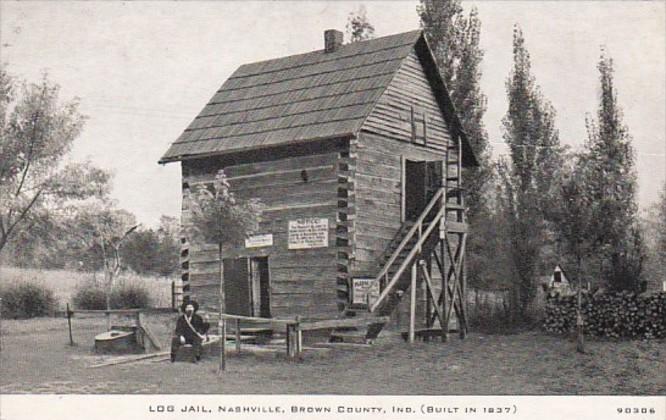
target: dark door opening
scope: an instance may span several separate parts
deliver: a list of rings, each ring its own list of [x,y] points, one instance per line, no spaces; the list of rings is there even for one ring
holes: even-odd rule
[[[419,217],[425,208],[442,184],[442,161],[414,161],[406,160],[405,165],[405,185],[403,186],[405,197],[405,220],[415,221]]]
[[[254,257],[249,258],[223,259],[224,273],[225,307],[226,313],[245,316],[270,317],[270,290],[268,257]]]
[[[425,181],[426,173],[426,161],[413,161],[407,160],[405,163],[405,183],[404,187],[405,195],[405,220],[413,221],[417,219],[427,204],[426,199]]]

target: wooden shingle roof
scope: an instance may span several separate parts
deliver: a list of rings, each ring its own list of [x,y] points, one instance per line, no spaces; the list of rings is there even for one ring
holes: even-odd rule
[[[418,30],[344,45],[332,52],[318,51],[248,64],[239,67],[215,94],[204,108],[161,158],[160,163],[197,157],[319,139],[349,137],[356,134],[404,60],[422,35],[422,31]]]

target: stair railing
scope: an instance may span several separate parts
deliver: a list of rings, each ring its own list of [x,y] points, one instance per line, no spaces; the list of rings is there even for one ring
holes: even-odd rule
[[[434,218],[428,222],[424,232],[424,223],[426,218],[437,203],[441,204],[443,196],[447,188],[443,187],[437,191],[419,217],[400,243],[397,248],[375,278],[373,282],[370,286],[370,290],[376,284],[380,284],[380,294],[376,301],[369,306],[369,311],[374,312],[384,301],[402,274],[416,254],[421,251],[422,246],[429,237],[434,228],[439,226],[439,222],[446,212],[446,207],[442,205]],[[418,235],[418,239],[411,250],[398,269],[389,279],[389,270],[400,254],[415,235]]]

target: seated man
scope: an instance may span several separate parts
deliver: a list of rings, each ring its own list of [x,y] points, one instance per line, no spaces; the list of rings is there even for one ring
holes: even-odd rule
[[[171,347],[171,361],[175,363],[176,354],[181,345],[190,344],[193,349],[195,358],[194,362],[200,360],[202,349],[202,343],[206,338],[206,334],[211,324],[203,320],[196,312],[199,306],[196,301],[191,300],[184,303],[181,307],[183,314],[178,318],[176,326],[175,335],[172,340]]]

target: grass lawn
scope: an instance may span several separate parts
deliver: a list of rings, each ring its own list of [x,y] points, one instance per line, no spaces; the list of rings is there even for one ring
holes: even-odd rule
[[[65,319],[3,320],[2,350],[0,354],[0,393],[249,393],[282,394],[289,393],[340,394],[413,394],[436,395],[475,394],[585,394],[619,394],[666,395],[666,341],[609,341],[587,340],[587,355],[576,354],[574,342],[568,339],[530,332],[513,335],[484,335],[472,333],[463,341],[453,334],[449,343],[433,342],[408,344],[395,337],[382,339],[372,347],[350,350],[337,349],[325,352],[306,352],[301,362],[288,362],[283,354],[231,354],[223,378],[216,375],[216,359],[208,358],[197,364],[147,361],[93,369],[87,367],[102,360],[92,352],[93,337],[104,330],[103,318],[74,318],[74,336],[77,346],[69,347]],[[149,317],[150,326],[165,344],[173,323],[173,314]]]

